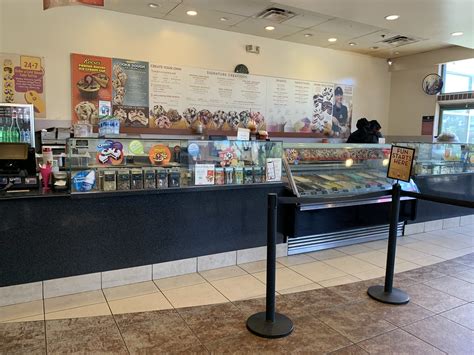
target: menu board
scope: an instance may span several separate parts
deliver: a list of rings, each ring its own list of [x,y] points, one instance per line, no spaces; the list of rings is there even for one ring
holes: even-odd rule
[[[32,104],[34,108],[36,118],[46,118],[46,110],[44,78],[45,73],[44,64],[44,58],[40,57],[25,55],[0,53],[0,66],[2,74],[0,102],[24,104]]]
[[[189,67],[133,61],[124,59],[110,59],[112,67],[112,114],[121,120],[121,127],[135,127],[144,129],[143,133],[151,132],[166,133],[188,133],[199,126],[208,131],[235,131],[239,128],[247,128],[253,131],[264,130],[281,133],[306,133],[318,137],[347,137],[350,133],[350,126],[352,111],[352,87],[346,85],[252,75]]]
[[[148,94],[149,87],[148,83],[149,77],[148,66],[148,62],[126,60],[124,59],[112,59],[112,81],[113,91],[112,108],[114,116],[120,119],[122,125],[129,127],[145,128],[149,127],[148,113],[149,93]]]

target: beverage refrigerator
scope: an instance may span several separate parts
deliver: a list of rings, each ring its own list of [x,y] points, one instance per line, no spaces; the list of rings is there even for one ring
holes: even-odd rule
[[[34,115],[34,107],[30,104],[20,104],[0,103],[0,142],[9,143],[28,143],[33,149],[35,146]]]

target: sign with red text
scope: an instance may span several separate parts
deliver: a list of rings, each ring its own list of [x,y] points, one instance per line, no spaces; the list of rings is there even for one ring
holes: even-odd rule
[[[391,151],[390,159],[388,169],[387,177],[392,179],[405,181],[408,182],[410,181],[412,167],[415,153],[415,149],[397,146],[392,146]]]

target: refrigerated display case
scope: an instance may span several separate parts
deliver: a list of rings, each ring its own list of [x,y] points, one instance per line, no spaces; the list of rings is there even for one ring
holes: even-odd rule
[[[282,158],[282,142],[243,141],[167,140],[124,138],[103,139],[73,138],[67,141],[67,165],[70,171],[72,193],[108,192],[146,190],[179,189],[190,187],[201,187],[221,185],[253,185],[265,183],[281,182]]]
[[[287,224],[285,233],[289,238],[289,253],[293,254],[387,237],[391,186],[395,182],[386,177],[390,154],[391,145],[352,144],[284,143],[284,151],[286,177],[293,196],[285,206],[285,213],[292,215],[292,222]],[[416,200],[403,196],[400,216],[399,233],[401,235],[406,220],[414,219],[416,212]],[[411,180],[409,183],[401,183],[404,190],[417,191],[415,183]]]
[[[28,143],[31,147],[35,148],[34,112],[33,104],[20,104],[0,103],[0,142],[11,143]]]
[[[406,146],[415,149],[415,159],[413,171],[413,179],[417,185],[421,193],[431,195],[469,201],[474,201],[474,145],[461,143],[403,143],[395,143],[400,146]],[[415,222],[421,222],[454,217],[471,214],[471,210],[464,208],[426,201],[419,201],[419,212]]]

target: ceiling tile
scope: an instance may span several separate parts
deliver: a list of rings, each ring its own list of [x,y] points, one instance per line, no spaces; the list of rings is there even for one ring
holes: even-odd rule
[[[345,35],[353,37],[356,37],[364,35],[380,30],[380,28],[359,23],[342,19],[337,18],[328,21],[316,26],[311,28],[316,31],[321,31],[331,33],[335,35]]]
[[[221,29],[227,29],[232,26],[246,19],[246,17],[228,13],[216,11],[195,7],[190,8],[184,4],[179,5],[164,18],[168,20],[209,27]],[[198,16],[189,16],[185,13],[190,9],[198,11]],[[219,20],[224,16],[228,21],[223,21]]]
[[[323,47],[328,47],[334,43],[328,42],[328,38],[335,36],[331,33],[319,32],[312,30],[302,30],[302,31],[287,36],[282,39],[287,41],[306,44],[311,45]],[[342,41],[346,41],[350,38],[347,36],[342,36],[338,35],[337,38],[338,41],[335,43]],[[310,37],[305,37],[304,34],[310,34]]]
[[[296,26],[302,28],[307,28],[315,26],[324,23],[332,18],[324,15],[315,14],[307,12],[303,12],[303,14],[301,10],[295,13],[299,14],[283,23],[289,25]]]
[[[128,13],[143,16],[158,18],[162,17],[178,5],[182,1],[178,0],[134,0],[133,6],[130,6],[130,0],[106,0],[105,4],[105,8],[109,10],[125,13]],[[149,5],[151,3],[157,4],[159,6],[156,8],[150,8]]]
[[[272,2],[269,0],[183,0],[182,3],[183,5],[191,7],[195,7],[218,11],[225,12],[247,17],[256,15],[270,6]]]
[[[248,18],[241,22],[236,25],[229,28],[229,30],[253,35],[271,38],[278,39],[295,33],[301,31],[301,28],[293,26],[282,24],[276,24],[272,22],[260,19],[252,18]],[[270,31],[265,30],[265,27],[270,25],[274,26],[276,30]]]

